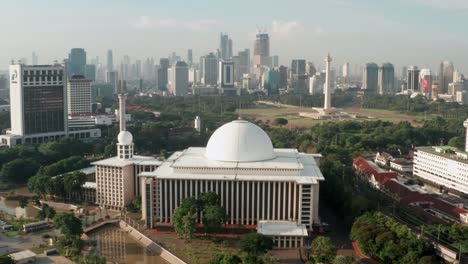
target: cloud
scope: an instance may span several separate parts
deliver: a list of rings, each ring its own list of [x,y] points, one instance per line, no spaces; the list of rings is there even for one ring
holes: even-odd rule
[[[405,0],[405,1],[414,3],[426,6],[437,9],[456,11],[468,11],[468,1],[466,0]]]
[[[288,21],[274,20],[272,23],[271,28],[271,32],[276,35],[281,36],[287,36],[293,33],[304,30],[303,29],[303,27],[301,23],[297,21]]]
[[[211,19],[186,20],[179,20],[171,18],[159,18],[148,16],[141,16],[133,22],[131,22],[131,26],[135,28],[142,29],[150,29],[173,28],[181,28],[190,30],[195,31],[203,31],[209,29],[219,23],[215,20]]]

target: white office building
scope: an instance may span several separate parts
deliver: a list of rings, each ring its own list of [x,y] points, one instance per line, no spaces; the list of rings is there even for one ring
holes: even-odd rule
[[[69,131],[68,126],[68,117],[66,79],[65,67],[61,64],[49,65],[25,65],[20,63],[10,65],[10,108],[11,128],[7,129],[6,134],[0,136],[0,144],[5,145],[12,146],[24,144],[37,144],[44,143],[67,136],[79,137],[83,139],[96,137],[100,136],[100,129],[90,129],[78,131]]]
[[[91,93],[91,82],[93,81],[87,79],[83,76],[78,75],[74,75],[68,80],[67,85],[67,97],[68,115],[72,116],[83,115],[87,115],[91,114],[92,110]]]
[[[220,127],[212,135],[206,147],[192,147],[174,153],[154,171],[139,173],[141,187],[142,207],[142,217],[149,227],[160,224],[172,223],[174,211],[186,197],[197,197],[204,192],[215,192],[220,196],[221,204],[226,210],[228,217],[226,224],[235,225],[258,225],[261,220],[270,221],[285,221],[297,224],[297,228],[311,230],[313,225],[321,223],[318,212],[319,206],[319,182],[325,180],[317,164],[321,154],[307,154],[299,152],[295,149],[274,149],[271,141],[267,134],[259,127],[249,122],[242,120],[235,120]]]
[[[172,95],[179,96],[183,96],[188,94],[189,78],[189,72],[188,67],[186,63],[182,61],[178,61],[177,63],[168,70],[168,87],[169,91]]]
[[[415,153],[413,173],[414,175],[432,183],[438,186],[443,186],[444,188],[454,190],[468,195],[468,145],[467,143],[465,151],[447,146],[419,147]],[[464,126],[468,129],[468,120],[464,122]],[[468,134],[465,141],[468,143]]]

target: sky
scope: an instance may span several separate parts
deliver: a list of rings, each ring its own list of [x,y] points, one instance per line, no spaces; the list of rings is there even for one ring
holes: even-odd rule
[[[468,76],[468,0],[269,0],[81,0],[77,1],[61,0],[0,0],[0,69],[6,69],[12,59],[27,58],[30,63],[33,50],[39,57],[39,63],[46,64],[66,58],[70,49],[77,47],[86,49],[89,59],[99,56],[101,62],[105,61],[106,50],[112,49],[114,53],[114,62],[119,63],[125,54],[133,60],[138,59],[167,57],[173,51],[185,58],[189,48],[193,49],[195,59],[219,48],[219,32],[226,32],[233,40],[234,53],[247,47],[252,50],[257,29],[265,29],[270,35],[271,55],[278,55],[281,64],[290,65],[292,59],[307,59],[319,66],[323,65],[323,59],[329,51],[336,67],[350,61],[352,72],[365,62],[390,62],[394,64],[398,73],[403,65],[416,65],[422,68],[430,67],[435,71],[442,60],[450,60],[460,70]]]

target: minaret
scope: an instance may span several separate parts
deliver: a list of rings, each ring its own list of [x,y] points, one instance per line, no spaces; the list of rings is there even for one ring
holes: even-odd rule
[[[126,101],[127,95],[125,94],[126,86],[126,81],[122,80],[120,82],[120,94],[118,95],[119,99],[119,114],[120,128],[120,132],[118,136],[117,151],[118,158],[124,160],[133,158],[134,148],[133,137],[130,132],[126,130],[126,122],[125,117]]]
[[[332,60],[333,59],[329,56],[331,55],[329,53],[325,59],[326,65],[326,76],[324,90],[324,105],[323,109],[326,110],[332,109],[331,108],[331,100],[330,81],[330,63]]]

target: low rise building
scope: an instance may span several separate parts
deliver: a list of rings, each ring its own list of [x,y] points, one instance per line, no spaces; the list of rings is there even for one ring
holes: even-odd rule
[[[272,238],[274,243],[274,247],[280,249],[298,248],[305,246],[305,239],[308,235],[307,229],[304,224],[299,224],[295,222],[285,221],[259,221],[257,229],[258,233]]]
[[[413,171],[413,162],[414,161],[403,158],[398,158],[391,161],[390,162],[390,168],[399,172],[410,173],[414,172]]]
[[[391,161],[394,159],[392,155],[386,152],[377,152],[375,159],[375,163],[382,166],[389,166]]]

